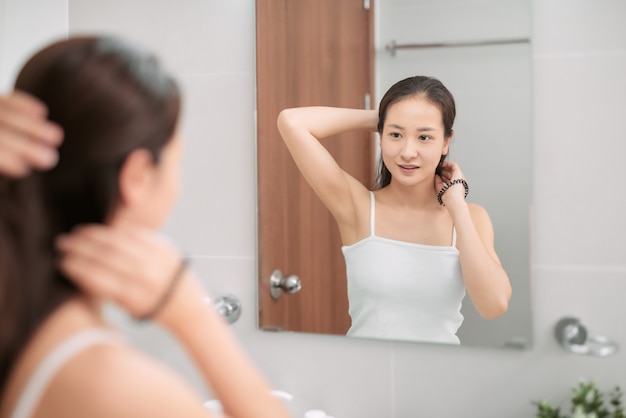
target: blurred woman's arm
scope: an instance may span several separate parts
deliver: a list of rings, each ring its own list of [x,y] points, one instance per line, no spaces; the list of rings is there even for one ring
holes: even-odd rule
[[[183,345],[195,361],[206,381],[222,404],[226,414],[233,417],[288,417],[283,403],[270,394],[271,388],[247,356],[223,318],[203,299],[206,295],[191,271],[186,268],[180,269],[180,255],[170,243],[152,232],[141,227],[126,223],[112,226],[96,225],[85,226],[58,240],[57,246],[62,255],[59,266],[87,294],[97,298],[111,300],[136,317],[141,317],[163,301],[162,309],[158,310],[151,319],[170,331]]]

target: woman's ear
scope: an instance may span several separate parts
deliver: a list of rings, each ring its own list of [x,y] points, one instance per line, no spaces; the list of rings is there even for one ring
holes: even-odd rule
[[[445,138],[444,141],[444,146],[442,151],[442,155],[448,155],[449,151],[449,147],[454,137],[455,132],[452,129],[450,136]]]
[[[139,202],[144,202],[151,182],[154,171],[154,159],[151,153],[145,149],[136,149],[129,154],[123,163],[119,173],[118,184],[121,204],[127,206],[133,206]]]

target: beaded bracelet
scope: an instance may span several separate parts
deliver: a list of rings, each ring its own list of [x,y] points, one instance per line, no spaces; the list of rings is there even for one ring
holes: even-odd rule
[[[444,183],[442,188],[439,192],[437,198],[438,201],[440,205],[445,206],[445,205],[442,200],[442,198],[447,189],[456,184],[463,184],[463,185],[465,189],[465,193],[464,198],[466,198],[468,194],[469,190],[469,188],[467,182],[463,179],[457,179],[453,180],[448,183]]]
[[[135,317],[137,321],[143,322],[148,321],[154,318],[165,306],[171,297],[176,287],[189,263],[189,259],[181,259],[179,266],[172,277],[168,286],[165,291],[155,305],[150,311],[143,315]]]

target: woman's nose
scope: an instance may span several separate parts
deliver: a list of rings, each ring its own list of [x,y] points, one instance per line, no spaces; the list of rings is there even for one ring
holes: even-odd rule
[[[418,153],[418,149],[417,145],[414,140],[410,139],[406,141],[405,142],[401,152],[401,156],[405,159],[412,159],[416,157]]]

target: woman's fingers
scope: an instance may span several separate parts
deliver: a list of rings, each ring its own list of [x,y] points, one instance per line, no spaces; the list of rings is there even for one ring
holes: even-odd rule
[[[105,299],[117,300],[123,291],[122,282],[115,279],[115,272],[93,258],[71,255],[62,257],[58,263],[59,269],[85,292],[90,295],[96,295]]]
[[[0,97],[0,111],[12,110],[28,114],[28,115],[38,117],[46,117],[48,112],[46,106],[40,101],[31,95],[22,91],[16,90],[6,95]]]
[[[61,129],[55,124],[46,120],[47,110],[45,106],[33,97],[21,92],[14,92],[8,95],[0,96],[0,172],[14,176],[22,176],[28,174],[31,167],[42,169],[53,167],[56,163],[58,158],[57,149],[62,140],[63,134]]]
[[[450,161],[444,161],[441,166],[441,176],[445,182],[448,182],[455,179],[460,178],[464,179],[463,174],[458,164]]]
[[[0,97],[0,125],[6,126],[13,130],[41,143],[57,147],[62,141],[63,132],[60,127],[56,124],[46,119],[48,111],[44,104],[34,97],[19,91],[15,91],[7,95]]]
[[[154,305],[168,285],[170,278],[180,264],[180,256],[171,244],[162,238],[140,228],[98,225],[90,225],[78,228],[70,234],[58,238],[57,247],[62,256],[59,265],[63,272],[86,292],[94,296],[113,300],[133,315],[142,315]]]
[[[69,234],[57,238],[57,247],[64,256],[71,256],[88,260],[92,263],[99,263],[107,266],[118,274],[127,275],[136,270],[136,265],[145,257],[142,250],[138,248],[139,244],[132,242],[130,237],[123,231],[114,229],[103,225],[80,226]]]

